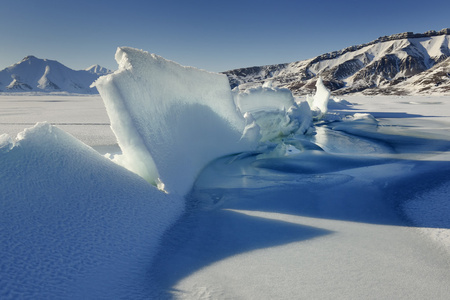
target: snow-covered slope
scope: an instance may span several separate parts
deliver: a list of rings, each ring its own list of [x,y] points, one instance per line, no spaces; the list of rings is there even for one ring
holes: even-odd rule
[[[96,89],[89,86],[100,76],[112,72],[97,65],[92,66],[85,70],[73,70],[54,60],[40,59],[33,56],[27,56],[21,61],[0,71],[0,92],[6,92],[10,93],[19,92],[62,92],[88,94],[98,93]]]
[[[266,81],[270,80],[274,86],[290,88],[297,95],[312,93],[318,75],[323,78],[326,86],[336,94],[344,94],[364,91],[364,93],[376,94],[385,92],[390,93],[393,89],[385,89],[396,85],[417,74],[424,74],[421,80],[434,84],[443,84],[440,90],[445,91],[445,86],[450,87],[448,80],[437,82],[436,76],[431,73],[423,73],[446,59],[450,56],[450,29],[444,29],[438,32],[432,31],[422,34],[414,34],[410,32],[383,37],[369,43],[350,47],[337,51],[321,55],[311,59],[291,63],[239,69],[225,72],[229,79],[232,87],[238,86],[243,89],[262,85]],[[402,93],[421,92],[428,90],[414,89],[411,81],[411,85],[403,84]],[[448,72],[444,76],[449,77]]]

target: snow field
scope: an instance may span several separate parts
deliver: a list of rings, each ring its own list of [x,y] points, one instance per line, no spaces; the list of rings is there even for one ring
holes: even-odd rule
[[[425,235],[431,237],[435,242],[436,240],[438,246],[443,248],[450,253],[450,201],[448,201],[450,193],[450,182],[448,181],[431,190],[419,194],[409,201],[403,203],[402,208],[406,215],[413,223],[422,228],[420,229]]]
[[[163,242],[163,251],[157,257],[152,274],[155,284],[162,293],[158,299],[196,299],[201,295],[207,295],[211,299],[229,298],[234,299],[361,299],[365,298],[388,299],[421,299],[425,297],[444,300],[448,293],[449,257],[416,233],[416,229],[407,226],[397,213],[395,201],[402,202],[409,198],[388,200],[396,189],[386,188],[400,178],[417,174],[412,162],[391,161],[387,163],[380,160],[372,165],[360,161],[359,165],[342,163],[332,155],[305,152],[297,157],[284,158],[284,167],[275,169],[271,168],[280,159],[270,159],[269,164],[261,165],[261,159],[250,157],[230,162],[230,158],[223,158],[208,166],[197,181],[192,198],[201,202],[181,220]],[[308,172],[291,167],[315,160],[316,164],[311,166]],[[421,180],[420,176],[414,181],[408,181],[412,186]]]
[[[19,133],[15,140],[6,134],[0,135],[0,198],[2,202],[0,240],[0,298],[183,299],[274,299],[348,298],[445,299],[448,295],[449,255],[417,233],[415,226],[426,226],[429,233],[444,232],[449,229],[445,220],[450,146],[448,98],[428,98],[347,97],[349,101],[336,99],[327,104],[327,91],[319,88],[310,105],[281,90],[266,86],[237,96],[230,91],[224,76],[181,66],[149,53],[129,48],[119,48],[116,55],[120,70],[97,81],[123,156],[114,155],[114,161],[126,166],[131,172],[115,164],[59,128],[43,123]],[[397,212],[400,207],[415,223],[429,215],[421,225],[406,223]],[[0,113],[11,121],[16,106],[8,102],[8,111]],[[95,143],[90,125],[82,126],[88,141]],[[315,136],[310,129],[312,117],[322,119],[315,123]],[[165,189],[165,193],[150,185],[142,177]],[[272,95],[274,103],[270,110],[266,92]],[[97,147],[114,145],[107,138],[105,143],[97,143]],[[20,108],[26,110],[25,99],[18,98]],[[439,234],[440,242],[447,236]]]
[[[37,94],[27,95],[23,94],[0,96],[1,105],[0,116],[0,132],[9,134],[12,138],[27,128],[33,126],[38,122],[46,121],[62,129],[87,145],[95,147],[100,146],[113,146],[117,144],[116,138],[110,128],[110,122],[100,95],[90,96],[85,96]]]
[[[382,299],[447,299],[449,290],[448,286],[450,261],[444,241],[448,229],[447,216],[448,197],[445,189],[435,192],[433,187],[438,181],[449,182],[449,133],[444,128],[450,117],[446,98],[438,99],[419,97],[392,98],[374,97],[348,97],[339,108],[330,111],[316,127],[317,134],[313,136],[296,136],[296,148],[301,149],[300,153],[282,157],[241,156],[218,159],[205,168],[195,184],[195,188],[190,198],[194,205],[169,233],[163,241],[162,250],[155,261],[152,276],[159,299],[363,299],[369,298]],[[423,202],[419,205],[411,204],[416,215],[432,210],[434,222],[407,222],[401,217],[405,212],[410,220],[410,211],[398,211],[418,195]],[[440,246],[430,242],[429,236],[416,234],[423,229],[434,238],[439,237]]]
[[[18,133],[16,139],[5,133],[0,136],[0,162],[2,166],[2,265],[4,285],[0,291],[4,298],[27,297],[47,298],[56,297],[82,298],[145,297],[152,289],[146,282],[146,270],[150,265],[162,235],[183,211],[185,203],[182,197],[188,193],[201,170],[209,161],[221,156],[254,149],[260,140],[259,127],[250,122],[252,116],[245,117],[237,108],[225,76],[185,67],[148,53],[130,48],[121,48],[115,54],[120,67],[116,73],[101,78],[96,83],[104,99],[111,125],[122,151],[122,155],[112,154],[114,160],[153,183],[166,192],[159,191],[138,176],[115,164],[64,131],[47,123],[38,123],[33,127]],[[44,104],[52,103],[50,112],[36,100],[31,113],[27,96],[9,97],[3,99],[7,109],[4,113],[6,132],[15,132],[15,126],[27,125],[33,118],[45,117],[61,126],[83,126],[104,126],[109,123],[99,123],[97,116],[104,117],[100,112],[90,110],[98,103],[94,97],[72,99],[59,96],[47,96],[40,98]],[[312,124],[309,108],[301,113],[302,105],[297,105],[289,91],[281,91],[277,101],[288,102],[288,113],[296,117],[291,126],[294,133],[300,126],[306,132]],[[88,142],[100,149],[111,149],[115,144],[109,139],[101,141],[91,139],[96,133],[88,129]],[[80,102],[89,103],[89,109],[79,110],[83,118],[72,121],[73,116],[67,111],[68,105],[78,106]],[[254,110],[261,113],[259,119],[265,119],[264,106]],[[18,105],[21,111],[19,123],[16,114]],[[287,118],[285,108],[277,113]],[[82,138],[86,133],[74,130]],[[306,123],[301,125],[301,117],[305,117]],[[280,129],[287,124],[277,124]],[[279,90],[269,89],[275,94]]]

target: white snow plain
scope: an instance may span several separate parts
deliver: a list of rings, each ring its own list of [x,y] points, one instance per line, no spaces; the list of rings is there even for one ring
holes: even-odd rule
[[[314,123],[315,135],[310,129],[291,131],[268,140],[254,151],[231,154],[238,148],[216,149],[231,141],[219,133],[207,132],[214,145],[205,152],[201,134],[190,136],[200,128],[191,124],[200,121],[220,132],[241,125],[237,143],[246,128],[250,138],[262,137],[254,116],[235,115],[232,111],[233,95],[228,93],[217,75],[177,65],[153,55],[153,61],[165,77],[173,81],[175,75],[188,84],[175,86],[177,101],[155,105],[161,114],[153,114],[151,121],[141,120],[146,127],[156,120],[158,129],[170,127],[158,135],[167,140],[155,154],[167,152],[170,158],[164,161],[159,173],[165,168],[168,194],[161,192],[140,177],[99,154],[120,151],[108,126],[109,121],[98,97],[0,96],[0,135],[0,156],[1,246],[0,257],[0,295],[2,299],[56,298],[77,299],[372,299],[447,299],[450,292],[449,205],[448,187],[450,180],[450,97],[347,97],[330,101],[322,118]],[[168,97],[163,90],[171,89],[167,81],[148,87],[141,87],[141,79],[128,64],[109,78],[111,86],[124,85],[123,94],[134,111],[155,109],[140,102],[155,93]],[[186,89],[208,74],[213,78],[211,86],[223,91],[227,107],[225,111],[206,101],[194,106],[207,115],[190,108],[193,95],[206,89],[207,85],[196,86],[191,97],[183,98]],[[184,161],[207,152],[211,154],[190,169],[188,179],[172,180],[173,172],[184,172]],[[306,99],[295,99],[300,120],[307,120]],[[18,134],[18,127],[45,120],[55,123],[57,127],[41,123]],[[181,117],[184,130],[172,126],[178,113],[190,113]],[[116,122],[110,106],[120,102],[116,98],[106,104],[111,122]],[[225,126],[217,126],[232,113],[237,118]],[[147,141],[147,137],[135,125],[134,131]],[[283,151],[274,151],[280,144]],[[287,97],[278,102],[288,103]]]

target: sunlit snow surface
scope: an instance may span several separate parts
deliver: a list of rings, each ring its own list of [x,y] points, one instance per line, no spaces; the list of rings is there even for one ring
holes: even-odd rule
[[[57,98],[17,96],[0,98],[0,131],[10,135],[0,135],[0,198],[1,204],[0,299],[62,299],[332,299],[447,299],[449,294],[450,266],[448,239],[449,224],[448,185],[450,181],[450,103],[448,97],[347,97],[330,101],[327,106],[328,112],[315,122],[315,135],[302,129],[289,136],[280,136],[253,151],[213,158],[196,180],[193,171],[191,184],[168,194],[159,191],[140,177],[113,163],[76,139],[81,140],[101,152],[117,152],[118,148],[106,127],[109,122],[96,97]],[[184,171],[184,161],[196,154],[196,138],[172,135],[181,139],[164,145],[164,150],[176,156],[167,175],[169,186],[179,181],[169,181],[173,170]],[[73,134],[75,138],[48,124],[40,124],[17,135],[17,126],[31,127],[24,123],[39,121],[42,116]],[[237,115],[242,130],[259,134],[256,118]],[[231,127],[219,127],[220,113],[209,113],[205,120],[218,130]],[[171,125],[172,109],[161,108]],[[222,137],[211,133],[217,146]],[[65,114],[69,124],[62,124],[61,114]],[[271,143],[284,145],[278,152]],[[295,99],[301,106],[307,99]],[[186,108],[196,117],[204,116]],[[231,91],[226,97],[233,103]],[[164,60],[165,67],[175,66]],[[278,103],[288,103],[285,96]],[[176,196],[187,191],[187,197]],[[178,223],[166,231],[178,218]]]

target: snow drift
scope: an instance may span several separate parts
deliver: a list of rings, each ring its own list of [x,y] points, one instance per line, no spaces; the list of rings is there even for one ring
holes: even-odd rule
[[[136,298],[133,293],[142,293],[137,287],[146,285],[138,283],[145,278],[145,269],[149,267],[162,233],[176,220],[183,210],[182,199],[162,193],[138,176],[111,162],[92,149],[61,130],[46,123],[41,123],[20,133],[15,141],[5,134],[0,136],[0,164],[2,168],[0,175],[1,190],[0,231],[0,299],[24,298],[29,299],[91,299]]]

